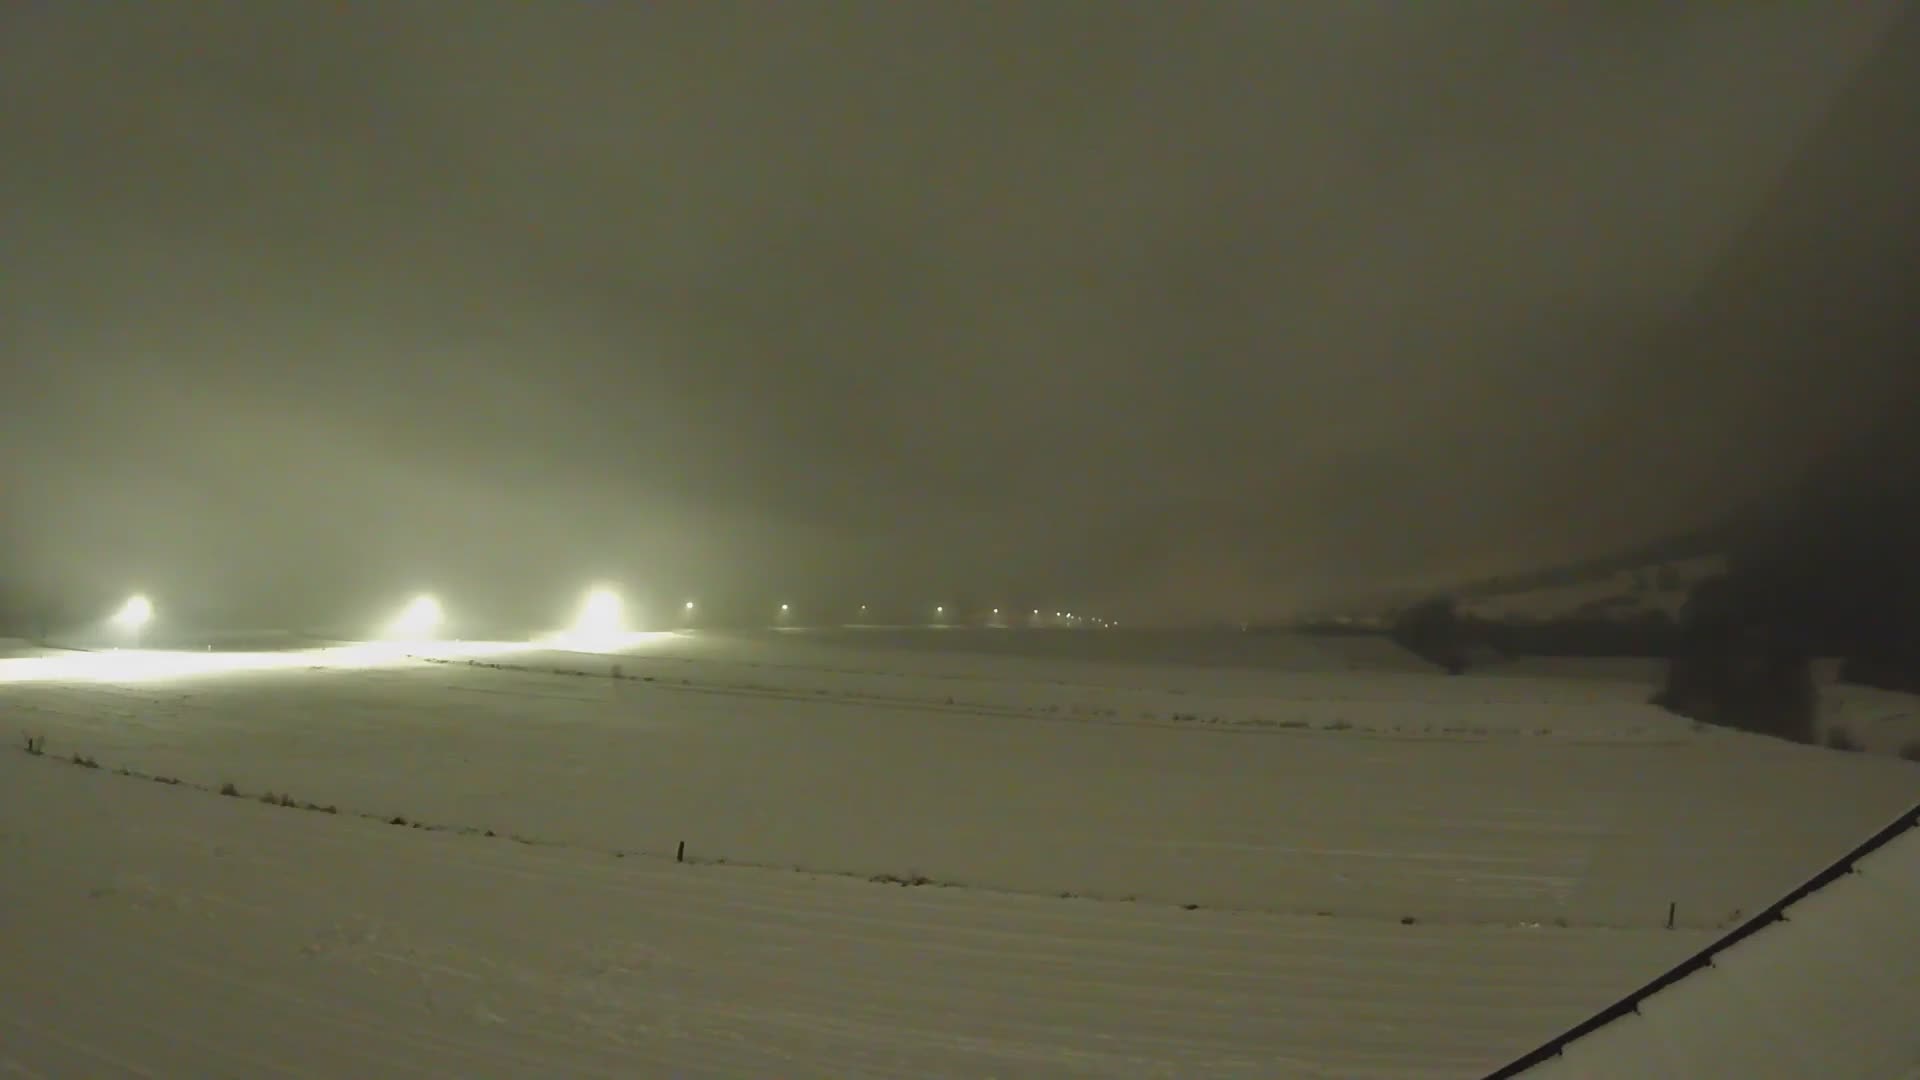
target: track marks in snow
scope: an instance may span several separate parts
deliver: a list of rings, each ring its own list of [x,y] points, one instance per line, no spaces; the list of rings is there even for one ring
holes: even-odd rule
[[[1568,727],[1554,709],[1535,703],[1443,697],[1422,701],[1417,695],[1381,710],[1379,701],[1335,696],[1243,698],[1097,686],[1063,681],[1012,683],[968,675],[905,676],[865,670],[758,664],[724,666],[771,669],[802,684],[799,688],[728,678],[718,673],[722,662],[597,655],[593,668],[558,667],[522,662],[419,657],[423,664],[497,671],[539,677],[596,679],[640,683],[670,693],[697,693],[1080,723],[1167,727],[1220,732],[1476,741],[1527,736],[1576,743],[1682,743],[1689,737],[1683,725],[1646,706],[1613,701],[1560,704],[1559,713],[1571,708],[1578,721]],[[977,687],[948,694],[881,692],[874,685],[924,682],[928,677]],[[713,672],[698,680],[659,672],[707,664]],[[517,692],[465,685],[472,692]],[[526,696],[565,696],[525,690]]]
[[[1080,904],[944,890],[900,890],[803,875],[637,862],[282,810],[15,757],[0,763],[0,814],[37,823],[0,887],[0,1020],[17,1063],[53,1075],[584,1075],[1455,1076],[1488,1067],[1624,989],[1697,942],[1689,934],[1487,931]]]
[[[667,853],[683,838],[698,858],[869,878],[889,875],[1024,894],[1119,900],[1458,924],[1660,925],[1676,900],[1683,925],[1714,926],[1769,899],[1912,792],[1905,767],[1732,736],[1585,746],[1550,738],[1415,741],[1331,731],[1290,738],[1218,739],[1151,725],[1052,724],[796,694],[775,701],[723,693],[678,693],[660,684],[423,665],[368,672],[281,672],[125,688],[46,683],[12,689],[9,702],[27,724],[52,736],[56,754],[76,747],[108,763],[215,787],[227,781],[375,814],[508,833],[600,851]],[[135,726],[121,717],[134,693],[149,695]],[[1756,804],[1752,791],[1783,793]]]

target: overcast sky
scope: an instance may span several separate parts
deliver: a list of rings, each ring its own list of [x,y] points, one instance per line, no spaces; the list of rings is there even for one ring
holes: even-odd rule
[[[7,571],[14,581],[251,599],[288,609],[423,585],[511,604],[607,577],[660,604],[693,594],[743,604],[1049,603],[1141,619],[1262,615],[1367,586],[1533,566],[1674,530],[1764,487],[1812,442],[1758,438],[1741,416],[1776,409],[1791,379],[1772,378],[1720,408],[1675,410],[1675,355],[1653,345],[1686,308],[1890,21],[1892,0],[1828,4],[1262,2],[313,4],[237,2],[145,5],[8,3],[0,20],[0,329]]]

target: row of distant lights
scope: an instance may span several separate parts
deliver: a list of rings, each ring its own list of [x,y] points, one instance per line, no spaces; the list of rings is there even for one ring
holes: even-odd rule
[[[1083,621],[1103,627],[1119,626],[1117,622],[1094,617],[1080,617],[1071,612],[1054,611],[1052,618],[1073,621]],[[948,609],[942,605],[936,605],[933,610],[936,617],[944,618],[948,613]],[[996,619],[1002,617],[1002,608],[993,608],[990,615]],[[1031,615],[1036,618],[1043,617],[1043,612],[1039,609],[1031,609]],[[790,612],[790,605],[782,603],[780,610],[784,614]],[[867,605],[861,605],[859,610],[864,614],[869,610]]]
[[[616,635],[623,632],[624,617],[620,598],[608,589],[594,589],[587,596],[572,631],[575,636]],[[429,595],[415,598],[390,627],[388,636],[402,638],[431,636],[445,619],[440,604]],[[1105,619],[1091,618],[1086,620],[1103,628],[1119,625]],[[1053,618],[1073,621],[1079,620],[1073,613],[1056,611]],[[687,600],[682,609],[690,615],[696,608],[695,601]],[[934,609],[936,617],[946,617],[947,607],[937,604]],[[779,609],[783,615],[791,615],[792,604],[782,603]],[[1041,609],[1032,609],[1031,615],[1037,618],[1043,615]],[[1001,609],[995,607],[990,614],[997,618],[1001,616]],[[868,605],[860,605],[861,613],[868,611]]]
[[[610,589],[596,588],[587,593],[576,620],[566,636],[577,638],[598,638],[617,637],[625,632],[624,608],[619,596]],[[434,596],[422,595],[412,600],[386,628],[385,636],[392,639],[411,640],[430,638],[437,634],[445,620],[444,610]],[[111,620],[118,626],[129,631],[139,630],[152,622],[155,608],[146,596],[136,595],[127,600]],[[1055,619],[1076,620],[1074,613],[1057,611],[1052,614]],[[1085,620],[1102,627],[1118,626],[1115,622],[1093,618]],[[682,608],[691,614],[696,608],[695,601],[687,600]],[[943,604],[934,608],[936,616],[943,617],[948,613]],[[779,611],[784,615],[791,614],[791,604],[782,603]],[[1031,616],[1042,617],[1041,609],[1032,609]],[[991,613],[996,618],[1001,615],[1001,609],[995,607]],[[860,605],[863,613],[868,610],[867,605]]]

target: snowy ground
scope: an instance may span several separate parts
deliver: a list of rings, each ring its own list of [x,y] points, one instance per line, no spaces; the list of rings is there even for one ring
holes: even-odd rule
[[[1835,732],[1843,732],[1846,740],[1868,753],[1900,755],[1920,762],[1920,696],[1838,683],[1820,687],[1820,722],[1823,738],[1833,737]]]
[[[1450,680],[1343,643],[1284,639],[1212,664],[1143,638],[971,637],[964,634],[654,636],[616,657],[507,647],[447,663],[305,653],[180,678],[88,653],[0,659],[6,724],[47,736],[47,757],[0,753],[0,1063],[49,1074],[554,1075],[1473,1075],[1583,1018],[1787,890],[1913,802],[1916,765],[1705,731],[1642,704],[1643,684],[1553,671]],[[340,809],[316,814],[210,794],[226,783]],[[113,774],[119,769],[185,781],[176,787]],[[874,884],[874,876],[927,881],[920,889]]]

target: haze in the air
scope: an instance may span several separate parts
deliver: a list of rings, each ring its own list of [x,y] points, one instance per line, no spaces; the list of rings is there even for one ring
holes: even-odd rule
[[[1768,263],[1766,290],[1730,287],[1725,263],[1896,16],[1896,5],[1209,4],[147,5],[10,4],[0,15],[0,500],[11,589],[144,589],[269,616],[318,617],[422,586],[512,609],[594,580],[617,580],[658,606],[696,595],[718,608],[1048,604],[1144,621],[1259,617],[1360,589],[1539,565],[1672,533],[1768,492],[1897,398],[1884,356],[1834,368],[1765,318],[1796,276],[1831,281],[1849,251]],[[1841,173],[1801,193],[1871,236]]]

